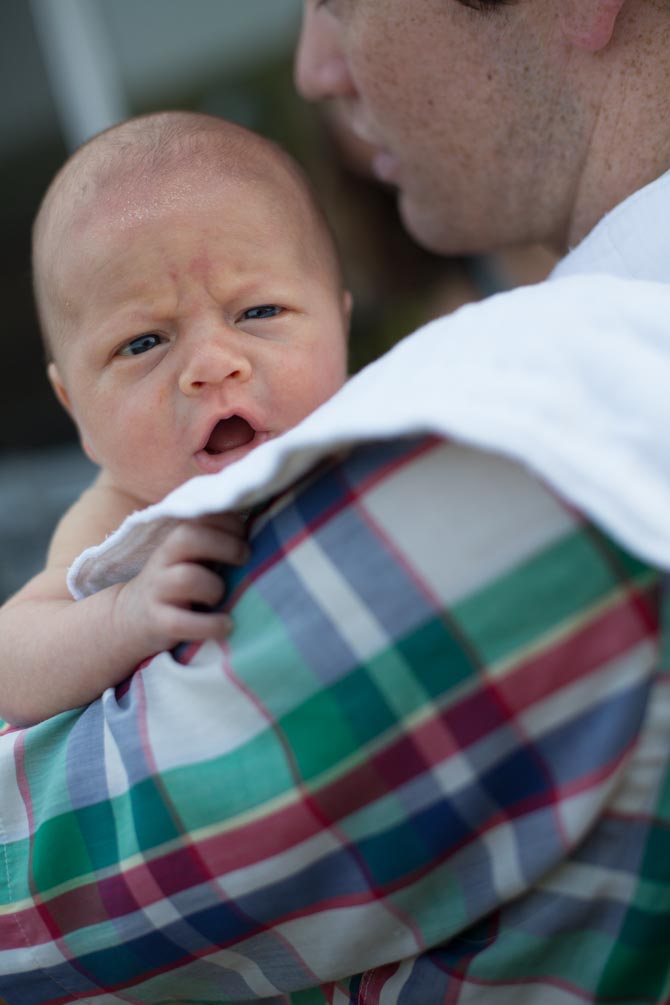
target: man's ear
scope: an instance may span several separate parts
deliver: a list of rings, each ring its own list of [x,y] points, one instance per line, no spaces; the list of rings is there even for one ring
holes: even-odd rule
[[[347,327],[349,327],[353,305],[353,296],[349,290],[345,290],[342,295],[343,313]]]
[[[617,19],[626,0],[562,0],[560,19],[564,35],[570,44],[584,51],[594,54],[605,48],[609,43],[613,35]]]

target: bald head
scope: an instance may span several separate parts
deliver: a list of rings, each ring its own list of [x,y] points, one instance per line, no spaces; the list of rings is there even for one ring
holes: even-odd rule
[[[81,231],[104,214],[123,220],[152,210],[152,206],[171,200],[198,199],[199,193],[213,186],[241,182],[282,189],[277,204],[304,234],[306,250],[332,269],[340,282],[339,265],[330,229],[310,190],[308,181],[294,160],[274,143],[240,126],[207,114],[170,111],[133,118],[102,132],[78,148],[56,175],[42,200],[33,228],[33,270],[36,305],[48,356],[52,354],[53,340],[61,319],[69,309],[68,294],[61,281],[60,254],[66,246],[72,247]]]

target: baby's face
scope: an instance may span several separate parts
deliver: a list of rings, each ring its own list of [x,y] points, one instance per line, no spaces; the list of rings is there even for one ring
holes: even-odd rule
[[[330,264],[321,264],[312,252],[321,246],[310,218],[292,219],[280,186],[257,185],[237,180],[173,189],[165,198],[104,200],[95,218],[74,226],[59,266],[65,311],[55,342],[51,378],[77,423],[85,449],[120,486],[147,505],[195,475],[217,472],[264,442],[292,427],[340,388],[346,376],[347,304]]]

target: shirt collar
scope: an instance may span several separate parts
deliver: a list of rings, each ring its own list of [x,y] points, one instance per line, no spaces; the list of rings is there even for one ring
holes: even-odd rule
[[[579,245],[568,254],[553,270],[551,278],[596,272],[626,278],[642,279],[666,283],[670,282],[670,171],[633,194],[607,214]]]

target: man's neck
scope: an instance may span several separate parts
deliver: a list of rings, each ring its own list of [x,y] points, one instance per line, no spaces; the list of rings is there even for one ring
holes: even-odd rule
[[[574,195],[573,209],[565,237],[568,247],[573,247],[612,209],[632,194],[670,169],[670,6],[659,7],[653,0],[643,0],[625,13],[610,50],[595,57],[589,70],[593,82],[591,109],[592,127],[590,139]]]

